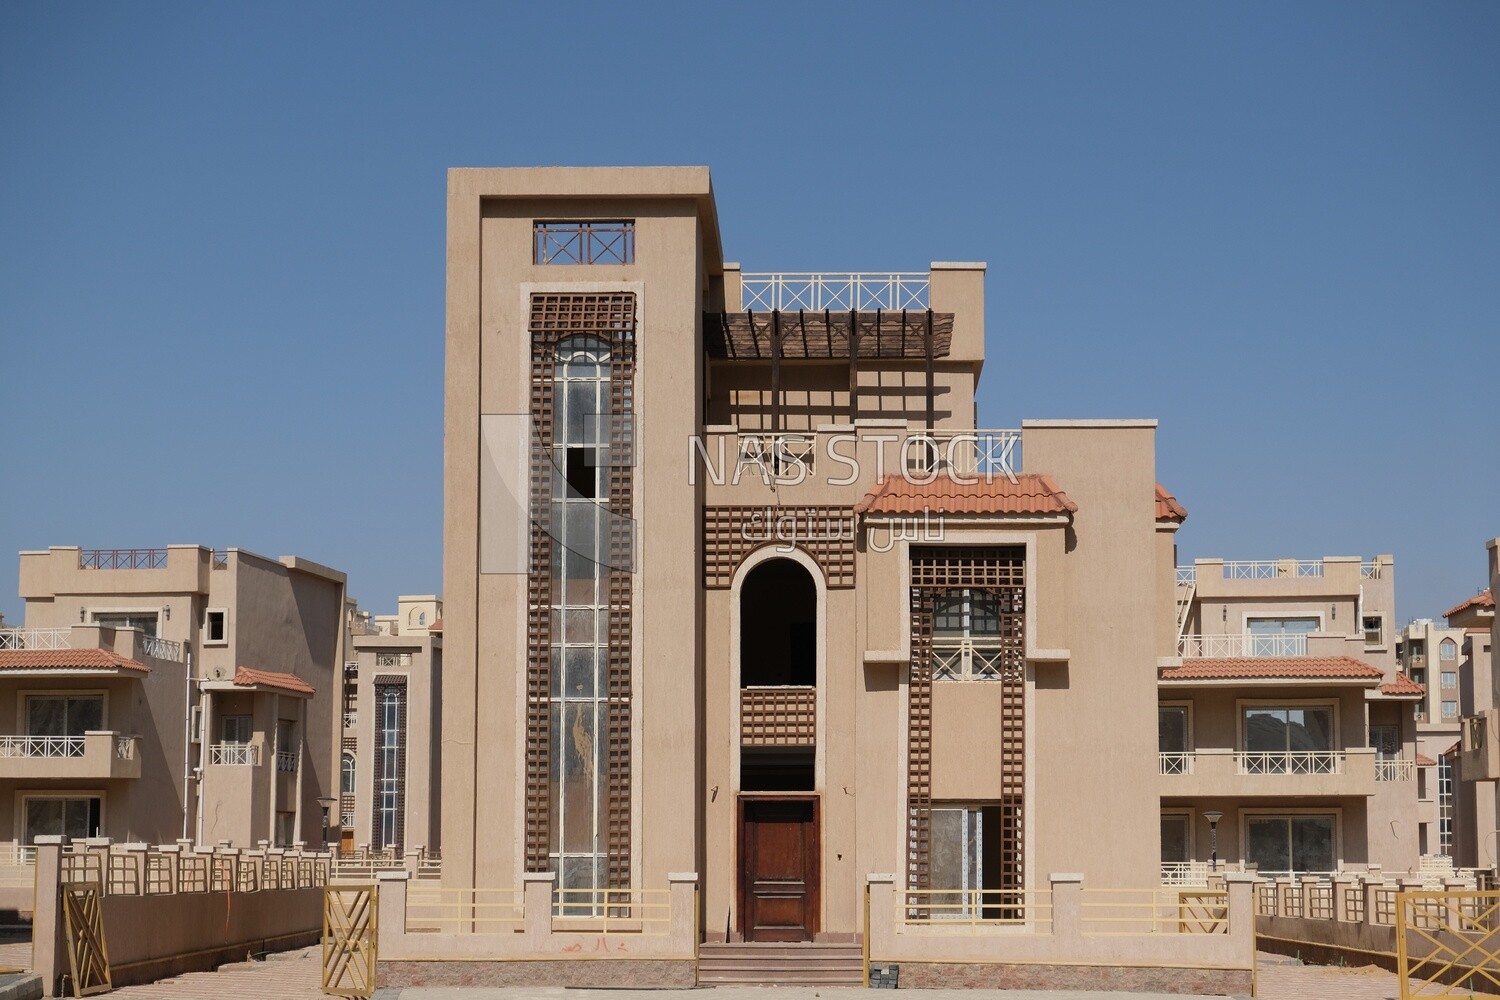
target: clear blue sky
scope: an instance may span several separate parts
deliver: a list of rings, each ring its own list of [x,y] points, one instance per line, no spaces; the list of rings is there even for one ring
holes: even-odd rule
[[[445,168],[460,165],[707,163],[714,173],[726,254],[751,270],[923,269],[930,260],[987,260],[988,357],[980,415],[985,426],[1016,426],[1023,417],[1159,417],[1159,475],[1190,508],[1181,554],[1242,558],[1395,553],[1400,618],[1437,614],[1483,584],[1484,540],[1500,534],[1500,358],[1500,5],[1492,3],[860,4],[104,4],[16,2],[0,5],[0,578],[0,610],[16,620],[15,552],[55,544],[131,548],[185,542],[303,555],[345,570],[364,608],[392,612],[396,594],[440,591]]]

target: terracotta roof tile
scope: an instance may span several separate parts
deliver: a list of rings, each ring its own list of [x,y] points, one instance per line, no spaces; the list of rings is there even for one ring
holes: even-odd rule
[[[1457,741],[1446,750],[1444,751],[1443,756],[1446,756],[1457,753],[1460,749],[1462,740]]]
[[[1331,656],[1321,657],[1306,656],[1302,657],[1268,657],[1184,659],[1180,667],[1165,668],[1160,671],[1160,679],[1166,681],[1256,679],[1278,680],[1335,679],[1375,680],[1383,676],[1382,671],[1371,665],[1347,656]]]
[[[1186,520],[1187,514],[1185,507],[1169,492],[1158,482],[1155,486],[1156,512],[1155,517],[1157,521],[1176,521],[1180,523]]]
[[[1448,618],[1470,608],[1480,609],[1485,608],[1493,609],[1496,605],[1492,592],[1487,589],[1443,613],[1443,617]]]
[[[1398,671],[1395,682],[1380,685],[1380,689],[1383,694],[1397,696],[1421,695],[1425,694],[1425,688],[1421,685],[1414,682],[1404,673]]]
[[[96,648],[78,649],[32,649],[0,651],[0,670],[45,669],[120,669],[143,673],[151,673],[148,666],[110,651]]]
[[[427,628],[431,632],[442,632],[444,627],[442,618],[440,618]]]
[[[855,507],[855,513],[900,514],[924,513],[1023,515],[1073,514],[1078,506],[1046,475],[1024,474],[1017,476],[1014,484],[1004,475],[988,478],[981,476],[973,483],[964,483],[942,476],[927,484],[915,483],[903,476],[886,475]]]
[[[259,686],[278,688],[296,693],[312,695],[316,690],[305,681],[293,674],[266,671],[240,666],[233,677],[233,684],[246,687]]]
[[[1419,766],[1426,767],[1435,766],[1437,761],[1423,754],[1419,753],[1415,757],[1415,763]]]

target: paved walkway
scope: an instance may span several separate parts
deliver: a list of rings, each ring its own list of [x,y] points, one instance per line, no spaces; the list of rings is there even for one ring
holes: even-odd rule
[[[225,965],[215,972],[185,974],[147,985],[124,987],[111,994],[125,1000],[225,1000],[242,997],[260,1000],[325,1000],[320,990],[320,948],[314,947],[269,956],[266,961]],[[1399,993],[1395,975],[1373,967],[1351,968],[1304,966],[1284,956],[1261,954],[1257,965],[1260,1000],[1397,1000]],[[557,989],[553,988],[471,989],[424,988],[377,991],[379,1000],[667,1000],[674,991]],[[919,1000],[1195,1000],[1191,997],[1130,993],[1009,991],[982,990],[924,990]],[[816,987],[717,987],[702,997],[720,1000],[854,1000],[876,996],[862,988]],[[30,942],[10,940],[0,942],[0,966],[30,966]]]

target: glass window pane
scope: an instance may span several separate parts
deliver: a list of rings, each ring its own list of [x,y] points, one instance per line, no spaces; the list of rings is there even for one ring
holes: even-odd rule
[[[1288,749],[1295,751],[1327,751],[1332,749],[1332,710],[1327,708],[1288,709],[1288,723],[1287,732],[1289,743]]]
[[[92,799],[66,799],[61,802],[63,809],[63,834],[74,839],[82,839],[93,835],[90,825]]]
[[[31,696],[27,698],[27,734],[33,736],[66,736],[66,702],[64,698]]]
[[[963,810],[948,808],[944,809],[934,808],[931,813],[930,885],[935,889],[948,889],[963,888],[964,850]]]
[[[34,843],[36,837],[44,835],[58,835],[63,833],[63,800],[51,798],[32,798],[26,800],[26,819],[25,836],[27,844]]]
[[[1163,753],[1182,753],[1188,750],[1187,715],[1186,707],[1159,707],[1159,750]]]
[[[1297,816],[1291,818],[1292,864],[1297,872],[1329,872],[1335,869],[1334,848],[1334,816]]]
[[[68,703],[68,735],[80,736],[89,731],[100,731],[103,727],[104,704],[101,695],[79,698],[69,698]]]
[[[590,698],[594,697],[595,667],[595,652],[593,646],[583,648],[570,648],[566,650],[566,664],[567,674],[564,695],[569,698]]]
[[[1285,709],[1263,708],[1247,708],[1244,712],[1244,729],[1245,749],[1252,753],[1283,752],[1287,749],[1286,714]]]
[[[999,598],[993,595],[974,594],[971,601],[971,622],[970,635],[978,637],[995,636],[999,635]]]
[[[595,805],[594,799],[597,752],[594,703],[572,703],[564,705],[565,731],[562,738],[562,788],[563,828],[562,849],[568,853],[592,853],[595,849],[594,825]]]
[[[1289,871],[1291,862],[1288,821],[1282,817],[1251,818],[1247,823],[1246,861],[1257,865],[1261,873]]]
[[[965,599],[962,591],[952,591],[936,597],[934,603],[934,634],[944,636],[962,636],[964,632],[963,616]]]
[[[1161,862],[1166,863],[1190,862],[1188,828],[1188,816],[1179,815],[1163,815],[1160,820],[1161,830]]]

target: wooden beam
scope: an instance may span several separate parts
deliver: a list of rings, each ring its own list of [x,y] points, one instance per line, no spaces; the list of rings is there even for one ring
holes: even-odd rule
[[[780,433],[780,372],[781,350],[780,310],[772,310],[771,339],[771,431],[773,436]]]
[[[859,373],[858,359],[859,347],[859,334],[857,322],[857,311],[851,308],[849,316],[849,332],[848,339],[849,361],[849,419],[851,424],[858,418],[858,381]]]
[[[924,345],[926,385],[926,428],[930,432],[934,429],[935,415],[934,384],[934,351],[932,322],[933,318],[933,312],[929,307],[925,314]],[[903,340],[904,338],[904,314],[903,316]]]

